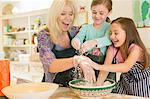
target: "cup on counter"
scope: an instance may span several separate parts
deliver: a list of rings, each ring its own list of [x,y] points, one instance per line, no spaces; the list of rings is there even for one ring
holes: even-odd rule
[[[4,96],[4,95],[1,91],[3,88],[10,85],[10,61],[8,60],[0,60],[0,96]]]

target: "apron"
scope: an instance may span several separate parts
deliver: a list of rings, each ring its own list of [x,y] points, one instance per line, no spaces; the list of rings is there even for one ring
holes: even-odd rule
[[[109,72],[108,77],[107,75],[107,79],[111,79],[115,81],[116,83],[116,72]],[[116,51],[118,52],[116,52],[114,57],[113,58],[112,64],[117,64],[116,56],[117,56],[119,50]]]
[[[64,87],[67,87],[69,82],[69,81],[73,80],[74,74],[74,68],[71,68],[71,69],[61,72],[59,72],[57,73],[53,82],[61,85]],[[52,50],[52,51],[55,55],[57,59],[62,58],[66,58],[73,57],[75,54],[75,50],[72,46],[69,48],[59,51],[55,49],[55,44]],[[68,35],[70,39],[70,42],[72,38],[68,32]]]
[[[123,94],[138,96],[145,97],[150,97],[150,68],[146,68],[145,70],[142,70],[142,66],[143,67],[140,62],[136,62],[132,68],[126,73],[122,73],[120,76],[120,80],[117,82],[116,87],[112,92],[114,93]]]

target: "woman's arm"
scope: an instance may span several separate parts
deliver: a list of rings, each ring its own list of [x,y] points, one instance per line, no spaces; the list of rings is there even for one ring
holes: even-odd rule
[[[53,44],[50,40],[50,36],[49,38],[48,32],[47,32],[43,30],[42,31],[38,33],[38,47],[39,51],[40,59],[43,65],[44,69],[44,71],[55,73],[56,72],[61,72],[69,69],[73,67],[72,60],[72,58],[56,59],[56,58],[53,52],[51,51],[53,47]]]
[[[73,58],[63,58],[61,59],[54,59],[52,63],[50,64],[49,68],[49,72],[55,73],[56,72],[60,72],[70,69],[74,67],[73,60]]]
[[[52,63],[55,58],[56,60],[56,58],[53,52],[51,51],[53,47],[53,44],[50,40],[49,33],[45,30],[43,30],[39,32],[37,36],[38,43],[39,55],[41,61],[43,65],[43,68],[45,72],[49,72],[49,67],[51,63]]]

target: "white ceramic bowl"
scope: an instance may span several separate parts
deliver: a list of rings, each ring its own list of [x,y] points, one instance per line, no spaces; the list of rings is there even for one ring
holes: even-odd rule
[[[52,83],[47,83],[43,82],[41,83],[24,83],[16,85],[9,86],[2,89],[2,91],[4,94],[5,95],[10,99],[48,99],[56,90],[59,86],[59,85]]]
[[[69,82],[69,84],[74,93],[76,93],[79,97],[87,99],[90,98],[96,97],[100,97],[108,94],[111,93],[112,90],[115,86],[115,81],[111,80],[105,80],[108,82],[104,83],[104,84],[103,86],[99,86],[87,85],[83,85],[86,84],[87,81],[86,80],[82,80],[76,79],[78,80],[73,80]]]

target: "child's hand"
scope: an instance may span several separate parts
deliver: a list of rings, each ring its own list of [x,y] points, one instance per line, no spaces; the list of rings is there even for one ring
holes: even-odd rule
[[[81,45],[80,41],[76,38],[74,38],[73,40],[72,38],[71,44],[74,49],[79,50],[80,50],[80,45]]]
[[[80,48],[81,53],[84,53],[95,47],[97,44],[97,40],[89,40],[85,42],[81,45],[81,50]]]

